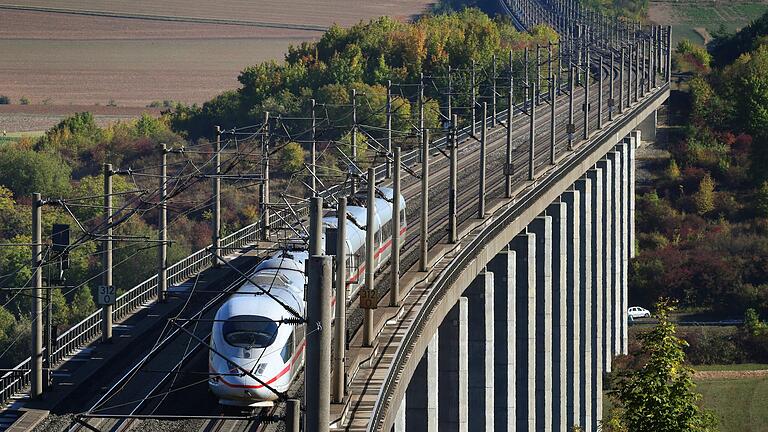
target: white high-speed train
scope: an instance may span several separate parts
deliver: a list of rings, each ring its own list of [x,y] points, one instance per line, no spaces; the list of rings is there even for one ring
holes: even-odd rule
[[[280,303],[287,305],[303,317],[305,312],[305,262],[308,258],[307,250],[287,250],[277,252],[260,263],[249,277],[251,281],[245,283],[217,310],[211,334],[209,357],[209,387],[222,405],[245,406],[263,406],[271,404],[278,397],[270,388],[280,392],[287,391],[297,371],[304,363],[305,326],[284,324],[283,320],[295,318]],[[348,297],[354,295],[364,283],[365,261],[366,207],[350,205],[346,222],[347,284]],[[380,187],[374,203],[376,208],[374,229],[375,248],[374,259],[376,270],[391,255],[392,233],[393,189]],[[334,215],[322,218],[325,231],[325,253],[335,255],[338,218]],[[400,238],[404,238],[406,230],[405,199],[400,195]],[[355,201],[366,205],[364,193],[357,196]],[[247,370],[261,382],[242,372],[241,368]],[[262,289],[268,291],[275,299],[263,293]],[[335,296],[328,301],[334,303]]]

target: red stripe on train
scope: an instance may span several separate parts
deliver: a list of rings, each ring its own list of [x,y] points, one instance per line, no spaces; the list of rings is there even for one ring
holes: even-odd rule
[[[299,348],[285,368],[274,377],[264,382],[268,385],[274,382],[287,373],[298,359],[300,354],[302,353],[306,343],[305,339],[299,346]],[[264,387],[264,384],[252,385],[245,385],[233,384],[226,381],[223,376],[218,375],[219,379],[227,386],[233,388],[237,388],[256,389]],[[210,372],[216,373],[214,369]]]

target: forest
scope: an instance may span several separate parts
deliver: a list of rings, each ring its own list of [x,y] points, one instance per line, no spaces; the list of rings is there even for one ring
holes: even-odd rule
[[[630,283],[631,303],[652,304],[659,298],[669,298],[677,301],[683,310],[715,318],[745,319],[745,327],[734,337],[721,337],[699,331],[691,335],[691,361],[704,363],[723,362],[768,361],[768,333],[761,330],[768,306],[768,38],[768,14],[738,33],[715,40],[708,51],[685,41],[679,42],[672,60],[680,81],[680,91],[673,92],[669,116],[672,121],[669,143],[670,161],[648,190],[637,197],[638,256],[632,263]]]

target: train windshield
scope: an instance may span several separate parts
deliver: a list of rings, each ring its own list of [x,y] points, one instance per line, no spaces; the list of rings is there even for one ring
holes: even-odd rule
[[[278,327],[277,323],[263,316],[251,315],[240,315],[228,319],[223,325],[223,335],[226,342],[232,346],[246,348],[265,348],[272,344],[276,338]]]

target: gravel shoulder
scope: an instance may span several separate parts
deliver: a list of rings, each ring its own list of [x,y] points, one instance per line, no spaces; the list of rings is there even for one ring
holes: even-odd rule
[[[768,370],[725,370],[721,371],[695,371],[694,378],[698,380],[730,379],[744,379],[768,377]]]

